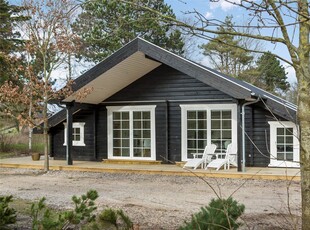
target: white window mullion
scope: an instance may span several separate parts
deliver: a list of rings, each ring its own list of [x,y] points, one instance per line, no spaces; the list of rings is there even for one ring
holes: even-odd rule
[[[211,127],[211,110],[207,110],[207,137],[208,145],[211,145],[211,138],[212,140],[211,135],[211,130],[212,132]]]
[[[133,124],[133,111],[130,111],[129,114],[129,128],[130,132],[129,130],[130,134],[129,133],[130,141],[130,157],[133,158],[134,152],[134,142],[133,127],[134,127]]]

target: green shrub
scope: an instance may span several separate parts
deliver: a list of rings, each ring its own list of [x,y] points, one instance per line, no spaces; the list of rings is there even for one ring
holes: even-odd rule
[[[241,216],[244,211],[245,207],[243,204],[237,204],[239,203],[231,198],[231,197],[227,199],[212,199],[208,206],[201,208],[201,211],[193,215],[191,221],[185,224],[185,225],[179,228],[182,230],[191,230],[195,229],[206,230],[231,229],[237,229],[240,225],[236,220]]]
[[[133,224],[129,217],[125,214],[124,214],[123,210],[116,210],[110,208],[106,209],[99,215],[97,222],[103,224],[109,223],[115,226],[117,230],[120,226],[120,224],[123,228],[121,229],[128,229],[126,230],[132,229],[133,225]]]
[[[33,230],[43,229],[46,230],[52,230],[73,228],[74,226],[81,225],[94,221],[96,217],[93,213],[97,208],[95,205],[94,200],[98,198],[98,193],[94,190],[89,190],[86,194],[79,197],[73,196],[72,199],[75,206],[74,210],[67,211],[57,215],[50,210],[45,204],[45,198],[40,199],[38,203],[33,203],[31,207],[32,227]]]
[[[12,203],[13,196],[1,196],[0,199],[0,229],[5,229],[5,226],[9,224],[12,224],[16,222],[16,213],[15,209],[11,208],[8,206],[11,201]]]
[[[95,190],[89,190],[86,194],[79,197],[73,196],[72,199],[75,205],[75,209],[72,211],[63,212],[62,219],[66,220],[67,222],[71,224],[76,225],[80,224],[82,222],[91,222],[95,220],[96,216],[96,215],[92,213],[97,209],[94,202],[98,197],[98,192]]]
[[[117,210],[109,208],[107,208],[100,213],[95,222],[92,223],[83,227],[83,230],[91,230],[112,229],[110,230],[119,229],[128,230],[133,229],[133,224],[129,217],[121,210]]]
[[[117,226],[117,220],[118,216],[117,215],[117,211],[113,209],[109,208],[108,208],[101,212],[101,214],[99,216],[99,221],[104,222],[105,222],[105,221],[110,223],[114,225],[115,226]]]
[[[45,205],[45,197],[44,197],[40,199],[38,203],[33,203],[31,207],[32,227],[33,230],[37,230],[41,229],[48,230],[61,229],[62,224],[63,226],[63,221],[61,221],[59,217],[58,220],[52,213],[50,209]]]

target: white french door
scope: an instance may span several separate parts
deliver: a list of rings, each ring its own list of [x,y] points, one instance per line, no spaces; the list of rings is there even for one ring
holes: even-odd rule
[[[211,144],[216,144],[217,148],[216,153],[225,153],[228,144],[232,143],[235,149],[237,149],[237,106],[234,104],[187,104],[185,105],[180,105],[181,109],[182,117],[181,116],[182,124],[182,162],[194,157],[192,156],[196,153],[203,153],[205,146]]]
[[[155,133],[155,106],[108,106],[108,155],[109,159],[126,159],[149,160],[156,160]]]

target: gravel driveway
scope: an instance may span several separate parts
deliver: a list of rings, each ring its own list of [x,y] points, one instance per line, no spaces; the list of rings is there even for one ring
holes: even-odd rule
[[[100,196],[96,202],[101,209],[107,206],[115,208],[122,208],[141,229],[176,229],[195,212],[199,211],[200,207],[208,204],[216,196],[210,187],[200,179],[196,177],[171,176],[109,173],[99,173],[56,171],[51,171],[45,174],[38,170],[12,169],[0,168],[0,195],[6,195],[11,194],[15,197],[31,200],[35,200],[45,196],[48,203],[60,209],[72,207],[71,196],[84,194],[90,189],[96,189]],[[296,220],[300,220],[300,186],[299,182],[276,181],[258,180],[224,179],[205,178],[221,197],[227,197],[234,193],[234,198],[245,205],[246,209],[242,218],[245,223],[242,229],[291,229]],[[287,205],[287,189],[289,187],[290,209],[293,214],[289,216]]]

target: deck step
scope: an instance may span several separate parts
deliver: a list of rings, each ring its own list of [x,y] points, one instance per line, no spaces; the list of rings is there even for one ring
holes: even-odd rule
[[[141,159],[140,161],[136,160],[120,160],[104,159],[102,162],[102,163],[107,164],[130,164],[147,165],[158,165],[162,163],[162,161],[158,161],[144,160],[142,161]]]

